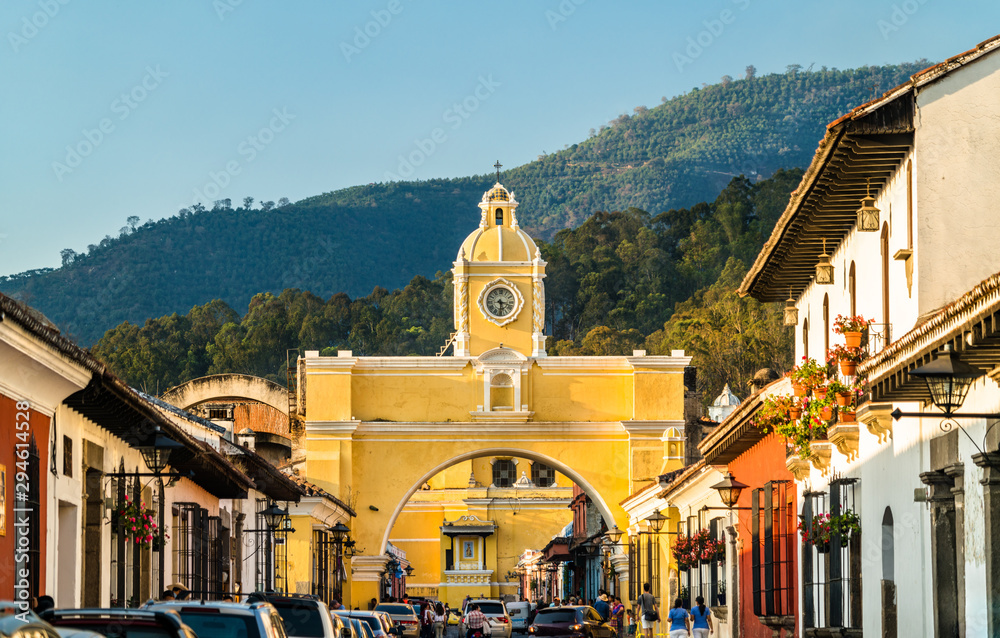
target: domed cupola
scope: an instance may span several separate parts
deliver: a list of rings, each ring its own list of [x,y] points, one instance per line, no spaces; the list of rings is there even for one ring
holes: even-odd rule
[[[472,262],[530,262],[536,255],[537,247],[529,235],[519,228],[516,212],[518,204],[514,194],[497,181],[494,186],[484,193],[478,205],[481,210],[481,216],[479,228],[468,236],[463,243],[459,255]]]
[[[454,352],[456,356],[473,356],[504,344],[523,354],[537,357],[545,355],[544,289],[542,283],[545,267],[538,248],[529,235],[519,228],[516,212],[518,204],[515,195],[501,184],[498,163],[497,182],[484,193],[478,205],[481,213],[479,226],[462,242],[453,269],[453,282],[455,286],[455,330]]]

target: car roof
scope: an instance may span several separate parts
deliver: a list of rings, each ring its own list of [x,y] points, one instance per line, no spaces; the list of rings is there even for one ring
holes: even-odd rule
[[[179,612],[183,611],[196,612],[202,609],[212,609],[235,615],[255,615],[256,610],[263,608],[274,608],[268,601],[243,602],[213,601],[163,601],[149,604],[144,608],[154,611],[164,611],[168,610]]]

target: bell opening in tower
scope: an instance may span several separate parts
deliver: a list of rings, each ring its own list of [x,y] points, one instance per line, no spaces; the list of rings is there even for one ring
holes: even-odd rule
[[[503,226],[503,210],[498,208],[495,214],[496,226]]]

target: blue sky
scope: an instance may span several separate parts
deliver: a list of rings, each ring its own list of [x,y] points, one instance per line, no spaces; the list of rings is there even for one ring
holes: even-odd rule
[[[103,0],[5,0],[0,7],[0,143],[0,275],[57,264],[62,247],[82,251],[108,234],[117,235],[129,215],[160,220],[198,199],[298,199],[400,173],[400,159],[423,147],[427,159],[411,169],[414,179],[487,173],[496,159],[511,168],[586,138],[588,131],[639,105],[651,106],[727,74],[737,77],[752,63],[760,74],[783,71],[789,63],[842,68],[925,59],[938,61],[972,47],[1000,30],[1000,5],[990,1],[947,3],[942,0],[803,2],[751,0],[703,0],[698,2],[563,0],[490,2],[190,0],[122,3]]]

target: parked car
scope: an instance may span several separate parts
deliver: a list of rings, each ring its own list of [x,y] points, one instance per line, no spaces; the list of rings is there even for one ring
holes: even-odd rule
[[[397,635],[398,631],[389,615],[384,612],[352,610],[341,609],[333,611],[332,613],[339,616],[357,619],[366,623],[375,638],[389,638]]]
[[[463,609],[463,613],[459,625],[459,636],[466,636],[467,630],[465,619],[470,605],[477,604],[490,624],[492,638],[511,638],[512,628],[509,615],[503,602],[498,600],[482,599],[474,599],[469,601]]]
[[[354,630],[350,622],[350,619],[346,619],[332,613],[331,609],[331,618],[334,623],[336,635],[342,638],[358,638],[355,634]]]
[[[328,606],[315,596],[299,594],[271,593],[262,593],[256,592],[248,596],[248,602],[263,600],[274,606],[283,621],[285,632],[289,638],[341,638],[341,634],[337,629]]]
[[[1,601],[0,606],[0,636],[7,638],[58,638],[71,635],[70,633],[61,633],[48,623],[40,619],[37,615],[30,611],[22,611],[20,605],[12,601]],[[71,633],[74,630],[66,630]]]
[[[515,601],[506,603],[506,607],[510,620],[512,631],[526,632],[529,625],[530,612],[535,609],[536,605],[527,601]]]
[[[159,611],[115,608],[105,609],[94,608],[92,609],[71,609],[49,610],[42,613],[41,618],[59,631],[61,635],[71,636],[71,633],[62,634],[64,629],[88,630],[104,636],[140,635],[144,638],[197,638],[197,634],[174,611]],[[128,632],[123,632],[122,628],[128,628]]]
[[[611,638],[615,635],[612,629],[591,606],[563,606],[543,609],[538,611],[532,624],[528,629],[529,636],[550,637],[589,638]]]
[[[283,622],[276,608],[266,601],[257,601],[245,603],[183,600],[185,601],[156,602],[147,604],[143,608],[152,611],[176,613],[198,636],[217,636],[221,638],[281,638],[286,636]]]
[[[408,604],[400,603],[380,603],[375,607],[375,611],[387,613],[391,618],[393,622],[401,626],[403,630],[402,634],[404,638],[419,638],[421,631],[421,625],[420,618],[414,607]]]
[[[366,621],[356,618],[347,618],[345,619],[351,623],[356,638],[375,638],[371,628]]]

